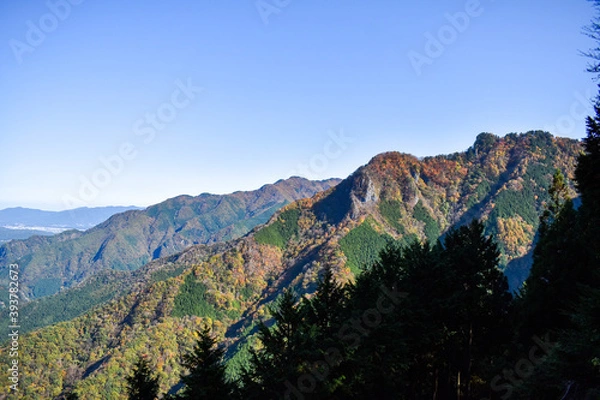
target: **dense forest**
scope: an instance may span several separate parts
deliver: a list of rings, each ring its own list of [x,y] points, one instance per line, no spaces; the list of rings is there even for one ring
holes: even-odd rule
[[[591,399],[600,397],[600,287],[598,265],[600,250],[596,239],[600,233],[600,106],[596,106],[596,117],[588,119],[588,136],[576,170],[576,181],[582,205],[575,210],[561,172],[555,173],[550,192],[552,199],[542,217],[532,271],[521,292],[514,299],[509,292],[506,279],[498,268],[499,254],[497,246],[479,221],[449,231],[442,240],[434,243],[416,241],[409,245],[388,244],[377,260],[361,272],[354,283],[339,285],[328,268],[324,271],[315,295],[298,299],[291,290],[285,291],[272,309],[272,324],[261,323],[258,328],[259,346],[251,350],[249,360],[235,381],[227,379],[222,349],[217,346],[208,329],[201,332],[193,352],[184,357],[183,389],[178,399],[276,399],[280,398],[345,399],[373,397],[380,399],[555,399]],[[141,358],[129,380],[132,399],[147,399],[157,395],[158,384],[145,360]],[[284,225],[264,237],[275,238],[289,233]]]
[[[549,212],[555,192],[578,202],[573,181],[576,161],[584,146],[576,140],[552,137],[548,132],[537,131],[500,137],[487,133],[479,134],[473,146],[464,152],[422,159],[395,152],[382,153],[332,189],[285,206],[268,221],[240,239],[208,245],[192,246],[180,253],[153,261],[135,271],[104,271],[75,288],[27,304],[23,309],[22,343],[23,391],[16,398],[35,399],[73,397],[84,399],[126,399],[128,394],[127,379],[135,369],[149,370],[161,396],[175,393],[187,385],[185,378],[194,365],[185,361],[199,339],[197,330],[218,342],[227,381],[246,387],[242,376],[252,368],[253,352],[263,349],[261,321],[273,330],[279,325],[272,314],[285,296],[292,294],[296,308],[321,296],[319,283],[329,274],[343,293],[334,310],[342,318],[363,318],[356,310],[374,308],[353,297],[352,287],[368,277],[374,266],[382,262],[381,253],[397,252],[396,258],[421,245],[436,286],[440,281],[445,285],[433,287],[448,305],[459,305],[451,297],[459,283],[444,282],[453,267],[447,264],[447,243],[451,236],[476,220],[481,238],[491,242],[498,254],[488,272],[501,281],[506,274],[511,293],[524,282],[529,273],[532,248],[544,210]],[[430,299],[431,293],[420,294],[418,275],[408,275],[403,292],[422,307],[416,315],[443,314],[417,299]],[[487,337],[474,324],[473,345],[484,347],[480,340]],[[52,324],[54,317],[76,312],[82,315]],[[500,290],[503,306],[513,306],[506,289]],[[448,379],[452,372],[438,365],[439,379]],[[569,179],[556,175],[556,189],[550,190],[557,168]],[[342,350],[350,356],[354,346]],[[400,281],[389,283],[391,292]],[[507,328],[501,339],[513,334]],[[400,332],[403,338],[410,338],[410,332]],[[460,370],[461,382],[468,372]],[[343,331],[343,338],[354,333]],[[541,225],[550,221],[547,215]],[[146,382],[143,376],[135,382]]]
[[[483,225],[477,221],[448,232],[442,242],[405,245],[390,244],[380,253],[380,259],[360,273],[355,282],[340,287],[329,268],[325,270],[314,297],[298,299],[291,290],[286,291],[272,309],[272,326],[261,323],[258,329],[260,345],[250,351],[250,358],[235,381],[228,379],[221,349],[207,328],[200,333],[193,352],[184,357],[183,391],[172,398],[189,399],[363,399],[369,397],[380,399],[594,399],[600,397],[600,335],[598,331],[600,311],[600,291],[598,271],[599,248],[593,239],[598,233],[600,218],[599,197],[600,143],[600,107],[598,116],[589,120],[589,133],[577,169],[577,186],[583,200],[577,211],[566,193],[564,177],[557,171],[550,191],[552,200],[542,218],[532,272],[522,291],[514,299],[509,292],[506,279],[498,267],[498,249],[492,238],[485,235]],[[147,399],[157,395],[158,383],[142,357],[129,380],[131,399]]]
[[[450,229],[438,240],[414,240],[409,243],[387,240],[380,243],[368,221],[362,227],[375,246],[385,246],[377,257],[368,254],[349,259],[353,266],[362,268],[355,281],[338,283],[329,267],[322,270],[316,292],[311,296],[297,296],[292,289],[285,290],[271,309],[271,317],[258,325],[258,342],[248,352],[248,356],[236,376],[227,373],[223,347],[219,346],[208,328],[198,332],[196,346],[183,359],[182,388],[177,394],[165,394],[163,398],[192,399],[457,399],[600,399],[600,156],[600,94],[595,100],[595,115],[587,118],[587,137],[583,139],[583,152],[578,158],[574,179],[580,202],[575,205],[564,175],[557,170],[548,189],[549,198],[539,222],[538,240],[533,253],[533,267],[523,287],[513,296],[509,291],[506,278],[499,268],[500,252],[492,234],[477,220]],[[128,379],[130,399],[152,399],[158,396],[159,382],[147,360],[142,355]],[[262,233],[258,239],[281,247],[294,232],[292,224],[281,223]],[[439,236],[427,210],[417,204],[414,213],[425,224],[427,239]],[[600,48],[589,53],[593,61],[589,72],[600,73]],[[587,33],[600,42],[600,20],[596,20]],[[383,213],[397,222],[396,209],[383,202]],[[342,246],[352,247],[354,238],[347,235]],[[297,213],[289,213],[287,221],[297,220]]]

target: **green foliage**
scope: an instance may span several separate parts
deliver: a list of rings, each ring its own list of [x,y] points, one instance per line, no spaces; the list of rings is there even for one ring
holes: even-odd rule
[[[475,191],[475,197],[479,200],[480,200],[484,199],[486,195],[487,195],[491,188],[490,184],[487,180],[483,180],[477,187]]]
[[[37,298],[57,293],[62,286],[70,288],[102,270],[107,269],[127,271],[137,270],[152,259],[171,255],[181,251],[195,243],[207,244],[243,236],[260,223],[264,222],[277,210],[292,199],[314,194],[333,185],[335,181],[316,182],[299,179],[291,179],[265,187],[253,192],[238,192],[228,195],[201,195],[196,197],[180,196],[142,210],[130,211],[114,215],[107,221],[85,232],[69,231],[51,236],[36,236],[23,241],[14,241],[0,245],[0,285],[6,283],[6,268],[10,263],[18,262],[22,270],[28,272],[21,277],[22,292],[29,298]]]
[[[528,166],[525,174],[523,177],[524,180],[532,180],[536,183],[538,187],[542,188],[546,188],[550,186],[552,176],[556,169],[549,163],[535,163]]]
[[[494,221],[498,218],[508,218],[519,215],[530,225],[537,226],[539,217],[539,214],[535,206],[535,196],[530,184],[524,183],[522,190],[502,190],[494,200],[495,207],[490,215],[490,220]]]
[[[419,221],[424,222],[425,226],[424,228],[424,232],[427,238],[431,242],[435,242],[439,238],[440,234],[440,229],[438,224],[428,211],[423,205],[420,200],[415,206],[413,210],[413,215],[415,219]]]
[[[216,346],[216,341],[210,334],[210,330],[208,327],[198,333],[199,338],[192,352],[183,356],[183,365],[190,373],[181,376],[184,387],[179,398],[183,400],[201,400],[224,399],[230,398],[233,389],[227,380],[225,374],[226,368],[223,362],[223,357],[224,353],[223,349]]]
[[[469,198],[466,204],[467,209],[469,209],[484,199],[488,194],[491,188],[490,184],[487,180],[483,180],[480,184],[478,184],[473,194]]]
[[[243,286],[240,290],[240,295],[243,300],[248,300],[253,295],[255,291],[254,290],[251,286],[247,285],[245,286]]]
[[[153,377],[148,361],[141,356],[135,365],[131,376],[127,376],[128,390],[128,400],[154,400],[157,398],[159,389],[158,378]]]
[[[238,381],[241,377],[242,371],[250,367],[251,357],[251,345],[246,341],[240,346],[232,357],[227,360],[226,369],[226,375],[229,381]]]
[[[21,329],[22,333],[28,332],[37,328],[74,318],[82,314],[86,311],[115,297],[124,293],[125,287],[121,285],[120,279],[123,279],[120,273],[114,273],[104,274],[95,277],[85,284],[71,290],[66,291],[31,302],[25,304],[20,308],[21,324]],[[0,329],[9,321],[8,317],[2,318],[6,310],[3,310],[0,314]]]
[[[386,220],[398,233],[403,234],[405,230],[404,226],[399,222],[402,218],[401,204],[403,203],[396,200],[384,200],[379,202],[378,206],[381,214]]]
[[[397,240],[397,244],[404,247],[408,247],[414,243],[419,241],[419,237],[414,233],[410,233],[410,234],[403,235],[401,239]]]
[[[477,136],[474,146],[475,151],[478,153],[484,153],[490,151],[494,145],[499,139],[497,136],[490,133],[482,133]]]
[[[258,336],[262,344],[259,350],[251,349],[251,355],[250,368],[243,371],[242,380],[245,394],[242,398],[278,398],[285,389],[283,382],[289,377],[293,376],[296,371],[300,361],[299,357],[300,345],[303,340],[303,332],[300,328],[302,317],[296,298],[291,290],[286,290],[276,302],[275,306],[270,309],[274,322],[271,329],[265,323],[260,322],[258,328]]]
[[[62,280],[58,278],[45,278],[43,279],[39,279],[33,291],[33,295],[36,297],[41,297],[53,294],[58,292],[62,284]]]
[[[531,146],[535,148],[543,149],[548,150],[552,150],[553,139],[552,135],[548,132],[542,131],[532,131],[528,133],[529,142]]]
[[[186,278],[174,300],[174,307],[172,315],[175,317],[182,317],[192,315],[203,317],[217,318],[220,314],[213,305],[208,302],[205,297],[207,289],[205,284],[196,279],[193,273],[190,273]]]
[[[386,234],[379,234],[371,225],[371,220],[367,220],[360,225],[352,230],[340,240],[340,246],[347,259],[347,264],[351,271],[356,275],[360,273],[361,269],[369,266],[377,260],[379,253],[392,238]]]
[[[465,399],[479,399],[487,393],[493,375],[486,371],[486,357],[496,354],[507,337],[506,319],[511,297],[508,293],[506,279],[497,268],[498,252],[496,245],[483,235],[483,226],[476,221],[472,224],[451,230],[444,237],[444,246],[415,243],[405,248],[391,247],[382,253],[380,261],[358,278],[353,295],[358,302],[350,304],[353,308],[368,309],[369,305],[381,302],[383,294],[395,306],[389,316],[376,331],[377,339],[369,343],[367,338],[354,363],[370,377],[370,386],[357,385],[355,389],[365,396],[371,391],[385,393],[385,398],[432,398],[455,399],[458,393]],[[461,380],[472,385],[461,384]]]
[[[244,366],[254,371],[250,349],[273,348],[275,353],[249,381],[298,384],[300,377],[319,373],[314,393],[304,393],[305,398],[395,398],[399,399],[432,398],[437,376],[438,398],[455,400],[457,386],[461,386],[463,400],[469,400],[467,384],[471,385],[470,399],[499,395],[490,391],[490,380],[505,367],[510,368],[502,358],[518,345],[503,343],[512,337],[512,325],[506,322],[503,280],[494,265],[489,248],[475,233],[460,232],[449,249],[417,243],[414,227],[452,223],[459,217],[462,223],[492,209],[495,195],[528,180],[534,196],[543,193],[533,180],[543,178],[546,164],[572,171],[568,166],[578,148],[572,141],[556,139],[553,145],[563,159],[544,160],[545,148],[530,150],[526,147],[535,135],[528,134],[498,139],[486,154],[470,159],[462,154],[428,160],[382,156],[377,172],[367,171],[381,198],[422,196],[418,221],[399,201],[379,204],[380,215],[387,221],[381,226],[370,216],[338,242],[353,270],[369,282],[338,288],[325,278],[313,296],[318,265],[331,265],[341,281],[349,277],[335,245],[348,223],[354,225],[350,196],[361,192],[355,186],[365,184],[359,173],[331,198],[326,193],[291,206],[302,210],[302,235],[293,227],[288,238],[286,222],[272,220],[279,227],[267,239],[284,247],[297,237],[292,246],[282,253],[275,247],[258,246],[252,235],[228,245],[194,246],[180,256],[153,263],[134,274],[127,274],[126,284],[110,286],[107,292],[91,290],[82,302],[110,298],[109,290],[136,290],[74,320],[23,335],[24,398],[55,398],[72,384],[78,394],[108,398],[124,398],[126,373],[138,354],[148,354],[164,388],[175,386],[184,370],[179,357],[193,347],[193,332],[208,321],[219,335],[225,334],[228,354],[235,354],[228,365],[228,376],[242,379]],[[272,334],[276,341],[265,347],[251,325],[263,317],[264,308],[287,287],[299,288],[306,296],[282,322],[265,321],[270,332],[297,318],[296,331],[282,330],[287,336]],[[384,231],[400,220],[409,223],[411,234],[402,234],[403,249],[383,254],[382,265],[374,265],[379,251],[389,240]],[[199,218],[195,228],[178,232],[178,238],[204,237],[200,225],[212,228],[228,227],[216,237],[229,237],[232,227],[214,215]],[[186,215],[207,212],[185,204],[190,199],[176,200],[163,221],[184,221]],[[226,215],[239,216],[241,202],[208,200],[211,196],[205,195],[207,209],[218,208]],[[567,354],[576,354],[585,342],[596,343],[589,324],[580,325],[586,334]],[[111,258],[110,246],[84,256],[99,263]],[[278,386],[274,395],[256,398],[283,397],[289,388]],[[463,211],[475,194],[479,200],[477,209]],[[577,318],[590,318],[596,310],[580,309]],[[374,318],[374,310],[393,306],[393,310]],[[185,268],[192,270],[190,275],[170,280]],[[370,207],[357,207],[358,218],[363,218]],[[121,235],[125,250],[135,242]],[[58,313],[63,305],[55,303],[47,312]],[[473,342],[469,346],[469,322],[473,322]],[[516,216],[510,222],[518,228],[524,222]],[[321,363],[332,358],[327,349],[340,351],[325,365]],[[534,208],[540,212],[541,197],[534,200]],[[554,304],[540,296],[541,306]],[[380,299],[383,286],[390,295]],[[185,315],[198,315],[202,318],[179,318]],[[424,230],[428,238],[438,233]],[[521,180],[521,170],[530,172]],[[459,370],[463,384],[457,384]],[[577,287],[568,289],[579,294]],[[398,290],[407,295],[399,298]]]
[[[491,239],[484,237],[482,224],[474,223],[449,232],[446,238],[446,247],[415,243],[409,248],[388,247],[381,254],[381,259],[357,277],[356,284],[342,289],[335,283],[330,268],[325,271],[314,297],[298,302],[291,292],[285,292],[272,311],[274,322],[270,329],[262,323],[259,330],[260,347],[252,351],[251,364],[242,373],[240,398],[264,398],[269,399],[306,396],[317,399],[340,398],[348,399],[381,398],[408,399],[419,398],[458,399],[478,399],[487,395],[493,375],[486,368],[487,355],[500,354],[501,346],[509,336],[505,325],[510,298],[505,278],[497,268],[498,251]]]
[[[233,225],[232,233],[225,236],[223,240],[228,240],[242,236],[253,229],[255,227],[259,225],[267,223],[268,221],[279,209],[288,204],[287,200],[282,202],[277,203],[263,211],[257,213],[247,219],[244,219],[238,222]]]
[[[296,208],[292,208],[281,213],[276,220],[276,221],[255,233],[255,239],[258,243],[276,246],[282,249],[284,249],[291,238],[299,233],[298,220],[300,216],[300,210]]]
[[[158,282],[166,280],[170,278],[175,277],[181,275],[185,269],[185,266],[181,266],[173,270],[168,271],[170,270],[163,269],[156,271],[151,274],[151,281],[154,282]]]
[[[534,263],[519,300],[518,317],[518,336],[521,340],[533,333],[537,335],[551,335],[557,339],[550,352],[535,369],[517,388],[515,398],[520,399],[541,398],[584,399],[598,398],[600,394],[600,335],[598,329],[600,322],[600,271],[599,267],[600,249],[598,242],[600,231],[600,96],[598,95],[594,109],[595,115],[587,118],[587,136],[583,142],[585,152],[580,155],[575,172],[576,186],[581,195],[581,206],[576,210],[569,196],[564,177],[558,170],[554,175],[549,192],[550,198],[542,217],[539,232],[539,240],[534,252]],[[600,43],[600,16],[596,16],[588,30],[591,37]],[[588,71],[598,74],[600,54],[597,47],[589,55],[595,60]],[[600,11],[600,1],[595,0],[596,12]]]

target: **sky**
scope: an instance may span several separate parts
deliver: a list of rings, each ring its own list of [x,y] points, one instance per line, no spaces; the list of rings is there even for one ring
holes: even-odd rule
[[[596,92],[596,84],[585,70],[588,61],[580,53],[596,44],[581,32],[595,13],[586,0],[427,0],[417,1],[379,0],[191,0],[157,1],[33,0],[25,2],[2,1],[0,10],[0,208],[20,206],[52,210],[110,205],[150,205],[181,194],[222,193],[253,189],[296,174],[311,179],[344,178],[381,151],[397,151],[425,156],[465,151],[480,132],[507,133],[543,129],[558,136],[580,138],[585,136],[584,116],[591,113],[590,99]]]

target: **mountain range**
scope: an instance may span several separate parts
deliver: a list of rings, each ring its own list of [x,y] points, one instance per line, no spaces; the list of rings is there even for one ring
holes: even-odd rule
[[[175,253],[195,244],[204,244],[238,237],[246,233],[257,224],[264,223],[278,209],[289,202],[310,196],[335,184],[338,180],[315,182],[300,178],[292,178],[248,192],[236,192],[229,195],[202,194],[198,196],[179,196],[141,210],[131,210],[113,215],[107,220],[84,232],[71,230],[49,237],[36,236],[22,241],[13,241],[0,246],[0,275],[12,263],[18,263],[22,272],[21,287],[23,294],[28,298],[38,298],[58,292],[62,288],[71,287],[103,269],[122,270],[134,270],[154,259]],[[79,209],[73,213],[80,216],[89,214],[91,210]],[[19,209],[10,211],[10,215],[25,213],[29,211]],[[4,274],[0,284],[7,285],[7,279]],[[68,216],[69,212],[58,214]]]
[[[133,209],[140,209],[139,207],[129,206],[125,207],[115,206],[97,207],[91,208],[85,207],[62,211],[48,211],[21,207],[9,208],[0,210],[0,243],[15,239],[26,239],[35,235],[51,235],[72,229],[81,230],[86,230],[106,220],[112,215]]]
[[[126,282],[127,289],[95,303],[93,309],[74,319],[33,331],[22,338],[22,344],[27,350],[21,360],[24,372],[23,398],[54,397],[73,389],[84,398],[100,398],[93,393],[104,393],[105,398],[125,398],[125,376],[140,353],[152,361],[165,391],[179,383],[181,355],[190,351],[197,330],[208,324],[224,340],[230,360],[229,373],[234,376],[248,355],[258,320],[268,317],[268,307],[286,288],[308,297],[315,289],[317,278],[326,266],[331,268],[339,282],[349,281],[377,259],[380,250],[390,243],[409,244],[415,241],[437,241],[450,228],[480,219],[501,249],[501,263],[515,290],[521,284],[530,266],[530,254],[541,214],[549,197],[548,192],[554,170],[559,169],[569,178],[581,149],[579,141],[553,137],[546,132],[537,131],[500,137],[487,133],[480,134],[473,145],[465,152],[419,159],[411,155],[395,152],[379,154],[344,180],[309,197],[292,202],[272,214],[266,223],[255,227],[244,236],[231,234],[232,229],[217,223],[202,225],[212,233],[198,240],[198,232],[190,228],[187,236],[172,225],[179,215],[190,213],[183,203],[168,203],[143,217],[152,219],[156,231],[172,233],[165,247],[153,241],[144,248],[155,260],[134,271],[130,271],[146,260],[132,253],[130,264],[111,269],[85,265],[102,273],[82,276],[82,285],[30,304],[33,316],[37,306],[38,317],[60,307],[94,293],[102,298],[101,287],[110,287],[113,294]],[[126,231],[133,232],[129,242],[142,241],[147,230],[131,228],[138,210],[115,216],[89,232],[115,225],[114,237]],[[6,248],[1,260],[19,259],[31,272],[40,270],[41,263],[32,263],[18,247]],[[64,241],[78,241],[80,236],[63,236]],[[50,247],[38,247],[40,255]],[[85,289],[83,297],[76,293]]]

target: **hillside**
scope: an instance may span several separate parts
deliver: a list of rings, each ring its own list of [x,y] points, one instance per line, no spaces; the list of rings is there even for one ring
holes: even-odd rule
[[[532,132],[525,134],[511,134],[501,138],[488,134],[479,135],[474,145],[465,152],[421,159],[396,152],[380,154],[336,186],[309,199],[300,200],[286,206],[272,217],[267,224],[256,228],[242,238],[211,246],[192,246],[180,254],[156,260],[138,270],[133,291],[75,319],[35,331],[21,338],[25,351],[22,357],[24,398],[44,398],[56,396],[72,387],[83,399],[124,398],[124,378],[140,353],[147,355],[161,380],[163,392],[179,382],[180,356],[190,350],[196,330],[206,323],[223,337],[232,360],[230,373],[234,374],[247,355],[247,347],[255,330],[255,320],[267,316],[266,307],[288,287],[307,295],[314,291],[316,279],[325,266],[330,266],[340,281],[351,280],[362,268],[375,260],[380,249],[391,241],[410,243],[415,240],[437,240],[448,228],[464,224],[475,218],[482,219],[488,233],[493,234],[502,251],[503,266],[527,256],[532,245],[553,172],[558,168],[571,177],[581,145],[575,140],[555,138],[545,132]],[[520,263],[521,268],[527,269],[530,264]]]
[[[0,285],[7,286],[6,268],[10,263],[17,262],[22,272],[21,282],[23,293],[27,298],[38,298],[58,292],[62,288],[68,288],[104,269],[121,270],[134,270],[152,260],[173,254],[195,244],[213,243],[242,236],[255,226],[268,220],[275,211],[286,204],[305,197],[309,197],[336,184],[337,180],[314,182],[299,178],[290,178],[271,185],[266,185],[255,191],[233,193],[229,195],[202,194],[196,197],[180,196],[142,210],[132,210],[114,215],[104,222],[84,232],[68,231],[49,237],[36,236],[26,240],[11,242],[0,246]]]

